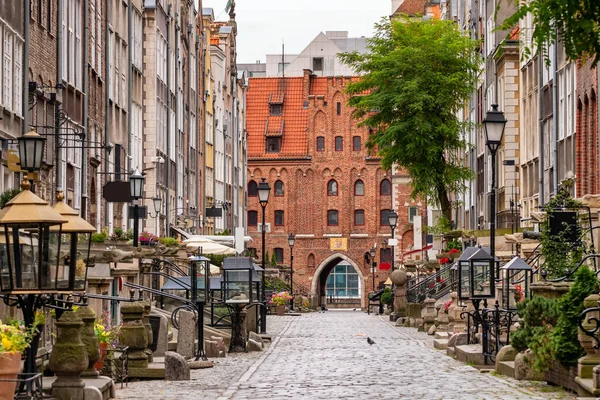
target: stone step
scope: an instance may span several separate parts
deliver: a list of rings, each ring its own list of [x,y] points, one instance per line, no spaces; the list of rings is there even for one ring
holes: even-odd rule
[[[447,347],[446,351],[446,355],[452,358],[455,358],[455,347]]]
[[[476,365],[485,365],[485,361],[484,357],[482,353],[482,349],[481,345],[476,344],[474,345],[466,345],[456,346],[455,349],[456,359],[464,363]]]
[[[600,389],[594,387],[593,379],[589,378],[590,379],[583,379],[579,377],[576,377],[575,380],[578,385],[583,389],[583,392],[578,393],[581,394],[588,394],[592,396],[600,396]]]
[[[498,361],[496,364],[496,372],[502,375],[508,376],[509,377],[514,378],[514,372],[515,366],[514,368],[515,362],[513,361]]]
[[[448,339],[434,339],[433,343],[434,347],[435,348],[439,350],[446,350],[448,347]]]
[[[437,339],[449,339],[450,335],[448,332],[438,332],[436,331],[434,338]]]

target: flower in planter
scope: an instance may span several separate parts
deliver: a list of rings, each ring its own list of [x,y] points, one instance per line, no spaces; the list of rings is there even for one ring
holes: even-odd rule
[[[439,259],[439,264],[442,265],[447,263],[451,260],[447,257],[444,257]]]
[[[278,292],[280,293],[275,293],[273,294],[271,299],[270,300],[270,304],[278,306],[283,305],[284,305],[288,302],[293,298],[288,292]]]
[[[107,327],[102,323],[100,321],[96,321],[94,325],[94,330],[100,344],[104,344],[111,345],[111,346],[115,345],[118,338],[119,331],[119,327],[115,327],[111,329]]]
[[[452,304],[452,300],[450,300],[444,303],[443,304],[444,310],[444,314],[448,314],[449,312],[449,308]]]
[[[521,285],[515,285],[515,292],[514,294],[515,302],[519,303],[524,301],[524,294]]]
[[[139,241],[145,243],[153,243],[157,242],[159,238],[155,235],[149,232],[144,231],[144,232],[141,233],[139,237]]]
[[[26,328],[23,321],[15,320],[11,319],[4,324],[0,319],[0,353],[7,352],[13,354],[16,352],[24,352],[29,346],[33,338],[38,331],[37,327],[45,322],[43,314],[37,311],[32,327]]]

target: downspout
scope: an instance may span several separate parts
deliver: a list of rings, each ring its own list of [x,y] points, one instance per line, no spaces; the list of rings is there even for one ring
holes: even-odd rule
[[[200,135],[200,127],[204,133],[204,115],[200,119],[199,110],[199,104],[198,100],[200,97],[200,92],[199,94],[200,87],[199,80],[201,75],[204,81],[204,62],[200,63],[200,51],[199,53],[200,35],[195,35],[196,40],[195,44],[196,66],[196,94],[197,98],[195,103],[196,107],[196,122],[197,120],[196,129],[197,134],[196,137],[196,148],[199,153],[201,148]],[[196,186],[195,190],[196,202],[198,208],[198,212],[202,217],[202,234],[204,234],[205,218],[205,195],[200,203],[200,193],[199,189],[200,183],[199,171],[197,171],[196,178]],[[205,192],[205,149],[203,149],[200,155],[201,155],[203,161],[202,176],[202,187]],[[205,104],[204,95],[202,93],[203,104]],[[199,64],[201,68],[197,68]]]
[[[212,132],[213,144],[212,148],[213,166],[213,206],[216,206],[217,197],[216,190],[216,130],[216,94],[213,98],[213,103],[212,108],[213,112],[212,119],[213,117]],[[214,235],[216,230],[216,221],[213,216],[213,230],[212,234]]]
[[[87,220],[87,215],[88,207],[87,203],[88,199],[88,146],[89,120],[88,116],[89,96],[89,57],[88,53],[89,49],[89,25],[87,22],[89,18],[89,0],[84,0],[84,21],[86,21],[85,25],[83,46],[84,64],[83,83],[82,81],[84,94],[83,99],[82,122],[84,132],[84,136],[82,140],[81,180],[81,216]]]
[[[110,101],[109,90],[111,83],[110,70],[109,66],[110,48],[109,16],[111,11],[110,1],[106,2],[105,25],[105,83],[106,81],[105,90],[105,137],[104,139],[105,143],[105,178],[107,182],[111,177],[108,173],[110,170],[110,154],[112,149],[109,145],[110,141]],[[112,206],[108,201],[105,201],[105,226],[109,228],[110,224],[109,207]]]
[[[538,51],[538,98],[538,136],[539,140],[538,157],[539,166],[538,171],[539,175],[538,202],[538,206],[541,207],[545,205],[544,198],[544,145],[543,122],[543,113],[542,106],[543,96],[542,92],[543,86],[543,69],[544,67],[543,52]]]
[[[55,135],[54,139],[55,171],[55,189],[52,194],[52,198],[56,201],[56,194],[60,188],[62,190],[62,184],[60,179],[61,175],[61,156],[58,138],[60,133],[59,126],[60,122],[58,117],[60,113],[62,106],[61,102],[55,102]],[[63,67],[62,62],[62,53],[64,50],[62,44],[63,33],[61,19],[63,15],[64,0],[58,0],[58,4],[57,11],[58,15],[57,24],[57,60],[56,85],[62,82]],[[31,2],[25,1],[26,4]]]
[[[175,112],[174,143],[175,149],[174,153],[175,163],[174,198],[175,198],[174,209],[174,221],[177,222],[177,211],[179,208],[179,161],[179,103],[180,102],[179,95],[179,76],[178,72],[180,67],[179,64],[180,50],[179,52],[180,44],[180,27],[178,22],[179,14],[175,12],[175,36],[174,40],[175,44],[175,54],[174,65],[175,69],[174,74],[174,97],[175,101],[174,108]]]
[[[24,1],[24,42],[22,66],[22,108],[23,122],[21,128],[21,134],[24,135],[28,130],[30,125],[29,122],[29,82],[30,38],[30,25],[31,5],[31,1]]]
[[[187,111],[187,133],[188,143],[190,142],[191,132],[191,106],[190,108],[191,94],[191,70],[192,66],[190,54],[191,54],[192,25],[188,23],[187,29],[188,49],[188,55],[187,59],[188,63],[187,74]],[[191,196],[190,189],[190,156],[192,152],[192,146],[188,146],[188,148],[183,150],[188,152],[186,159],[187,168],[186,179],[186,188],[185,192],[189,201]],[[189,217],[189,202],[185,202],[186,211]],[[197,146],[193,146],[193,151],[197,151]],[[197,174],[197,166],[193,169]]]
[[[559,130],[558,127],[561,122],[559,118],[557,87],[558,85],[557,78],[558,58],[557,43],[555,43],[553,50],[552,87],[552,97],[553,101],[552,105],[553,113],[553,134],[552,145],[553,159],[552,163],[553,167],[553,185],[551,189],[555,196],[558,192],[558,181],[559,177],[558,170],[559,163],[558,142],[559,139],[558,134]]]
[[[170,154],[171,116],[171,88],[170,84],[171,76],[171,45],[170,41],[171,33],[171,14],[172,4],[168,4],[167,29],[167,39],[166,37],[167,45],[167,69],[166,73],[167,87],[167,118],[166,122],[167,124],[166,147],[167,145],[166,154],[166,178],[165,182],[166,188],[165,211],[166,217],[166,236],[170,236],[170,171],[171,163]]]
[[[132,15],[132,0],[129,0],[128,5],[127,21],[128,25],[128,39],[127,37],[128,44],[127,48],[128,66],[128,93],[127,124],[128,128],[127,133],[128,133],[127,152],[128,155],[127,160],[127,171],[129,174],[132,170],[132,164],[131,160],[132,154],[132,114],[133,78],[133,66],[132,62],[133,52]],[[127,225],[128,229],[132,227],[132,219],[127,217]],[[139,168],[144,167],[138,165]]]

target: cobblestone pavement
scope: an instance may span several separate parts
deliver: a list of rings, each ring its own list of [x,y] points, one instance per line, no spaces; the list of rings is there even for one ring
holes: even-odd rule
[[[273,342],[266,352],[234,355],[218,363],[216,368],[192,372],[192,382],[167,382],[161,381],[130,384],[128,389],[119,390],[121,399],[255,399],[461,399],[573,399],[571,395],[561,392],[547,392],[548,386],[520,382],[483,373],[450,358],[431,346],[432,338],[411,328],[395,327],[384,318],[355,311],[331,311],[324,313],[304,314],[298,317],[269,317],[269,331],[274,334]],[[372,345],[367,344],[367,336],[376,342]]]

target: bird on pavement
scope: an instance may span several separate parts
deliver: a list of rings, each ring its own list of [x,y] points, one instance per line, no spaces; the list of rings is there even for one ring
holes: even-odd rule
[[[375,342],[369,337],[367,337],[367,341],[369,345],[373,345]]]

